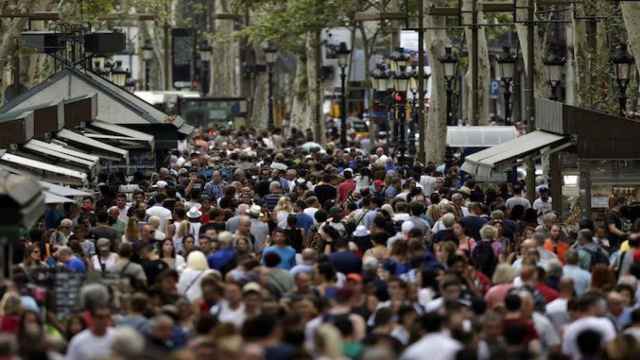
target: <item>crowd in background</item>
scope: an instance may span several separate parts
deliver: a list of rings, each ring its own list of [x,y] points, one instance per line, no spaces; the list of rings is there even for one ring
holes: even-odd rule
[[[149,177],[136,174],[129,185],[112,181],[98,184],[96,194],[76,204],[48,207],[41,224],[15,243],[13,277],[3,284],[0,305],[0,357],[4,359],[194,359],[234,357],[238,359],[636,359],[640,358],[640,224],[629,224],[620,214],[625,199],[613,199],[604,222],[586,218],[569,226],[553,210],[547,182],[540,178],[532,203],[519,182],[507,184],[480,184],[459,170],[459,163],[401,166],[389,148],[365,141],[351,148],[300,148],[306,136],[298,131],[286,137],[278,131],[260,134],[250,130],[195,133],[187,150],[171,152],[156,173]],[[50,305],[53,290],[39,284],[40,277],[55,270],[87,275],[73,314],[61,316]]]

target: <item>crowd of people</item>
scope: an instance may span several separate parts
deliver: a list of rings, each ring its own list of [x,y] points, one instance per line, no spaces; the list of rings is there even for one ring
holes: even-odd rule
[[[150,178],[137,173],[130,185],[112,180],[99,184],[95,195],[74,204],[48,206],[42,223],[15,242],[13,276],[2,284],[0,306],[0,359],[194,359],[234,357],[240,359],[604,359],[640,359],[640,224],[627,224],[620,211],[625,199],[613,199],[605,221],[586,219],[568,225],[553,211],[547,183],[540,180],[532,203],[519,182],[507,184],[479,184],[459,169],[459,164],[401,166],[387,147],[362,146],[343,149],[333,146],[301,150],[306,135],[296,132],[285,138],[279,131],[261,134],[246,130],[214,132],[195,131],[188,150],[172,152]],[[70,315],[55,312],[55,291],[39,281],[57,271],[83,275],[86,280]]]

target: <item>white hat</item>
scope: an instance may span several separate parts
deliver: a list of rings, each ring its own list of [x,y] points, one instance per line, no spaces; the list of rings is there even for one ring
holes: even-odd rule
[[[261,213],[261,207],[258,205],[253,204],[249,209],[249,215],[255,217],[259,217]]]
[[[156,182],[155,186],[160,189],[164,189],[168,184],[167,182],[163,180],[160,180]]]
[[[186,214],[188,218],[198,218],[202,217],[202,213],[198,208],[194,206]]]
[[[350,172],[352,174],[354,173],[353,169],[350,168],[346,168],[343,170],[343,174],[347,172]]]
[[[363,225],[358,225],[353,233],[353,236],[356,237],[364,237],[369,235],[370,234],[368,229]]]

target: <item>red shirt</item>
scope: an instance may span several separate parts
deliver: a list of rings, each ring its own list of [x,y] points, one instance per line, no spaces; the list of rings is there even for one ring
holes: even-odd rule
[[[559,297],[559,293],[557,291],[543,283],[537,283],[536,288],[542,295],[545,299],[546,303],[548,303],[558,298]]]
[[[338,186],[339,203],[340,202],[341,203],[345,202],[350,194],[355,190],[356,186],[356,182],[352,179],[348,179],[344,181]]]

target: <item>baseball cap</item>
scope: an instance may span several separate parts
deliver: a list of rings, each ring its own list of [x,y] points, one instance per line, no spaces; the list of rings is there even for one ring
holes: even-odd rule
[[[245,294],[252,292],[261,293],[262,289],[260,285],[258,283],[254,282],[250,282],[246,284],[245,284],[242,289],[242,293]]]
[[[347,275],[346,280],[349,281],[353,281],[357,282],[362,283],[363,279],[361,275],[356,273],[351,273]]]

